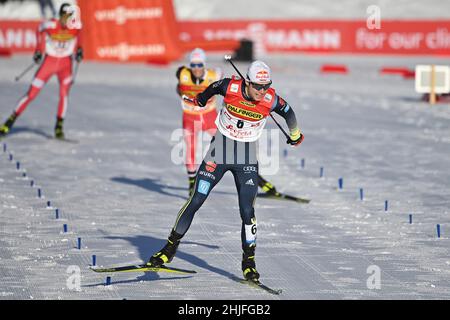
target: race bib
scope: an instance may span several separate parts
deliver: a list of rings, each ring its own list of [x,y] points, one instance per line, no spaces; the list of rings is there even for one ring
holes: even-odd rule
[[[216,119],[216,124],[220,132],[225,136],[233,140],[236,140],[242,142],[252,142],[257,140],[261,135],[267,119],[263,118],[262,120],[256,121],[252,121],[241,119],[230,114],[228,110],[224,106]]]
[[[70,38],[72,39],[67,39],[61,40],[50,37],[52,36],[47,36],[46,41],[46,53],[50,56],[61,58],[62,57],[67,57],[73,54],[76,45],[77,39],[74,37]]]

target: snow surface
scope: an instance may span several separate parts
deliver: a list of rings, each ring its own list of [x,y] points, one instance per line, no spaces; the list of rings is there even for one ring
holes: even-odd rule
[[[272,287],[284,289],[282,295],[274,296],[234,281],[241,276],[240,222],[235,187],[230,174],[226,175],[197,214],[171,265],[198,271],[195,276],[133,273],[112,275],[112,286],[103,286],[107,275],[94,273],[88,269],[93,254],[97,255],[97,264],[107,266],[142,262],[162,247],[179,210],[187,199],[187,179],[184,166],[171,162],[171,152],[176,143],[169,138],[181,124],[181,113],[175,92],[177,63],[165,68],[138,64],[130,65],[83,62],[71,93],[66,123],[66,135],[80,143],[61,143],[47,138],[53,133],[57,101],[57,85],[54,78],[17,122],[11,134],[0,143],[0,299],[429,299],[450,298],[449,209],[450,108],[448,104],[428,105],[419,101],[412,81],[396,76],[381,76],[377,70],[382,66],[403,66],[412,68],[418,63],[446,64],[446,60],[434,58],[412,58],[328,56],[272,56],[265,59],[272,67],[275,88],[294,107],[306,139],[299,148],[286,148],[280,136],[280,169],[276,175],[265,175],[280,191],[313,199],[309,205],[260,198],[256,203],[258,226],[257,266],[263,282]],[[17,56],[0,60],[0,117],[3,122],[30,83],[31,73],[18,83],[12,81],[30,62],[30,56]],[[319,68],[325,62],[348,64],[349,75],[320,75]],[[69,266],[78,266],[81,271],[81,290],[72,290],[67,286]],[[381,269],[381,289],[369,289],[367,268],[374,265]],[[233,70],[216,56],[211,56],[209,65],[221,67],[228,76]],[[344,190],[337,190],[337,180],[344,178]],[[441,225],[441,239],[436,237],[436,223]],[[359,201],[359,188],[364,188],[365,200]],[[78,236],[82,239],[82,250],[75,248]],[[319,178],[319,167],[324,167],[325,177]],[[384,200],[389,200],[389,210],[384,212]],[[37,197],[37,188],[42,188],[42,200]],[[55,219],[55,208],[59,208],[61,217]],[[305,169],[300,168],[300,159],[305,159]],[[413,214],[413,224],[409,224],[408,214]],[[63,224],[68,224],[68,233],[63,233]],[[20,170],[16,170],[16,161],[20,161]],[[245,71],[246,64],[237,63]]]

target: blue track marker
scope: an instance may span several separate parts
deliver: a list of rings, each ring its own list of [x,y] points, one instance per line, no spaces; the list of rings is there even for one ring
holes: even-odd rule
[[[55,211],[55,215],[56,219],[59,219],[59,209],[56,209]]]
[[[388,200],[385,200],[385,206],[384,204],[385,209],[383,210],[388,211]]]
[[[364,199],[364,193],[363,188],[360,188],[359,192],[360,196],[360,200],[363,201]]]
[[[79,236],[77,239],[77,247],[80,251],[81,247],[81,239]]]
[[[339,189],[343,189],[343,178],[339,178],[338,182],[339,186]]]
[[[65,225],[64,223],[63,228],[64,233],[67,233],[68,231],[68,227],[66,223]]]
[[[412,214],[409,214],[409,224],[412,224]]]
[[[106,284],[105,285],[107,286],[111,284],[111,277],[109,276],[107,276],[106,280]]]
[[[96,266],[96,255],[92,255],[92,266]]]
[[[324,175],[324,167],[320,167],[320,177],[321,179]]]
[[[441,231],[440,224],[437,224],[436,227],[437,233],[437,237],[440,238],[441,236]]]

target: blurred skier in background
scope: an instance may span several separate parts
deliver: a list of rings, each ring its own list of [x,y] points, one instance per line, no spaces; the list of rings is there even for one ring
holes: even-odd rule
[[[186,102],[183,97],[193,98],[199,93],[205,90],[208,86],[222,77],[222,73],[220,69],[206,68],[206,55],[203,49],[197,48],[189,54],[189,67],[183,66],[179,67],[176,73],[178,81],[177,88],[177,92],[181,99],[181,104],[183,112],[182,122],[184,139],[186,147],[186,154],[185,163],[187,171],[189,184],[189,196],[192,193],[195,181],[195,177],[197,172],[196,155],[197,138],[200,132],[207,132],[213,137],[216,131],[215,120],[217,116],[216,105],[216,100],[213,96],[203,108],[191,104]]]
[[[39,0],[40,7],[41,11],[42,18],[45,19],[46,19],[46,10],[44,10],[48,7],[51,11],[52,15],[52,18],[56,18],[56,11],[52,0]]]
[[[8,134],[18,117],[22,114],[33,99],[35,99],[41,90],[47,82],[53,75],[57,75],[59,83],[59,100],[55,130],[55,138],[64,139],[63,123],[65,118],[68,104],[68,95],[73,81],[72,74],[73,56],[78,63],[83,59],[83,51],[81,46],[80,37],[81,29],[69,27],[68,22],[73,12],[71,5],[67,3],[61,5],[59,12],[59,19],[52,19],[44,22],[39,26],[37,34],[37,47],[33,56],[33,59],[36,64],[42,63],[37,71],[27,92],[20,100],[10,117],[6,121],[0,128],[0,138]]]

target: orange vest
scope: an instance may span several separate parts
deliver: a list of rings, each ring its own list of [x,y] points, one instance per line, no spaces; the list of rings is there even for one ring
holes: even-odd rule
[[[184,67],[181,71],[179,77],[179,82],[178,87],[181,95],[185,95],[190,98],[194,98],[198,94],[202,92],[211,84],[219,79],[219,75],[215,70],[211,69],[206,69],[204,78],[201,83],[195,84],[192,80],[191,73],[188,68]],[[191,114],[203,114],[207,113],[216,109],[216,100],[213,96],[207,103],[205,107],[201,108],[197,106],[193,106],[181,101],[182,107],[184,112]]]
[[[246,100],[243,96],[242,89],[243,80],[234,78],[230,81],[223,103],[223,107],[216,120],[216,124],[220,132],[224,135],[234,140],[245,142],[250,142],[255,141],[260,137],[276,97],[276,91],[270,87],[267,91],[263,99],[259,102]]]

